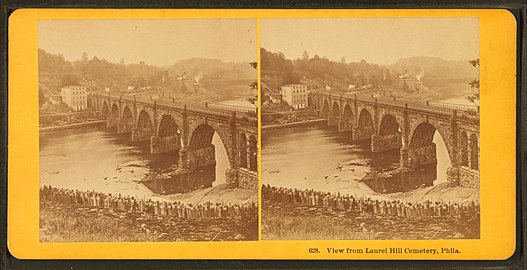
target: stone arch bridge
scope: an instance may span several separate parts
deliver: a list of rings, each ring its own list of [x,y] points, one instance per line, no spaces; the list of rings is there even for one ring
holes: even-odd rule
[[[225,106],[204,104],[203,106],[186,104],[175,102],[162,102],[134,96],[98,95],[91,95],[89,99],[89,106],[96,111],[99,118],[107,120],[106,124],[108,128],[116,128],[118,134],[130,134],[130,140],[134,142],[145,141],[149,142],[151,153],[156,154],[171,152],[178,156],[177,172],[175,177],[176,185],[163,185],[159,189],[159,183],[155,183],[159,192],[173,193],[187,191],[199,186],[210,187],[215,179],[215,148],[212,142],[213,134],[217,133],[226,149],[229,165],[226,174],[228,186],[253,189],[257,189],[258,178],[257,173],[257,144],[258,132],[256,115],[254,111],[237,107],[229,108]]]
[[[315,90],[310,93],[308,102],[309,106],[317,111],[320,117],[327,119],[327,124],[338,128],[339,132],[348,132],[353,140],[362,140],[371,139],[371,152],[382,152],[391,150],[400,149],[400,166],[411,171],[416,171],[426,165],[437,164],[436,153],[436,144],[432,141],[436,131],[440,134],[444,142],[448,153],[451,166],[447,170],[447,182],[452,186],[479,187],[479,143],[480,139],[479,124],[479,112],[467,107],[434,102],[419,103],[415,102],[411,103],[393,99],[376,99],[370,96],[334,92],[323,90]]]

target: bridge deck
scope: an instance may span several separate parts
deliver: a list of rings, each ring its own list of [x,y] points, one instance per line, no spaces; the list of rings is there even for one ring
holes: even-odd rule
[[[222,118],[230,118],[235,114],[237,120],[257,120],[256,115],[256,110],[245,108],[240,106],[236,106],[217,104],[196,104],[180,102],[175,100],[171,102],[167,101],[153,100],[149,98],[138,96],[114,95],[107,95],[112,99],[143,103],[151,105],[155,103],[157,107],[162,108],[173,109],[179,111],[185,111],[206,116],[212,116]]]
[[[376,104],[374,103],[381,104],[384,106],[396,108],[400,109],[406,106],[408,110],[418,112],[432,113],[447,116],[452,116],[455,112],[457,115],[478,116],[479,118],[479,113],[474,107],[438,102],[419,102],[399,99],[395,100],[387,98],[379,97],[376,98],[369,95],[354,94],[338,92],[337,93],[326,90],[316,90],[313,92],[335,97],[342,97],[351,100],[356,100],[365,103]]]

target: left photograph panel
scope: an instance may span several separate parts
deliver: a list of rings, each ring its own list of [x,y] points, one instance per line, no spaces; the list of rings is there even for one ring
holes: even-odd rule
[[[258,240],[258,176],[257,61],[258,57],[256,19],[158,19],[120,20],[43,20],[38,22],[38,59],[40,204],[39,237],[41,242],[76,242],[239,241]]]

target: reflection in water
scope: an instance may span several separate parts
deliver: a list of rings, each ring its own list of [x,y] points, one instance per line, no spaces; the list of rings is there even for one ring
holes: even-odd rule
[[[372,153],[369,141],[352,142],[349,133],[339,133],[334,129],[321,126],[319,127],[294,127],[275,130],[264,130],[262,136],[262,180],[263,184],[293,188],[310,189],[333,192],[340,192],[352,194],[358,192],[364,193],[408,191],[417,187],[428,186],[446,181],[446,169],[449,165],[448,155],[443,141],[437,131],[434,138],[437,148],[437,165],[424,166],[415,172],[409,173],[399,167],[399,149],[380,153]]]
[[[129,134],[116,134],[115,130],[96,127],[85,127],[83,128],[44,132],[40,134],[40,184],[72,189],[87,190],[94,190],[107,193],[112,193],[142,197],[152,196],[153,192],[144,186],[140,181],[146,176],[152,173],[159,174],[169,173],[176,168],[179,161],[179,156],[177,151],[154,155],[150,154],[150,147],[149,142],[131,143]],[[225,172],[229,165],[225,148],[219,137],[215,134],[212,142],[215,146],[216,165],[215,170],[216,180],[212,183],[215,186],[226,182]]]

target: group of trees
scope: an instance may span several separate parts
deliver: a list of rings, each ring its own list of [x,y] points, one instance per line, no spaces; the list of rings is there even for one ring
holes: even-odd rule
[[[472,95],[466,96],[466,99],[472,103],[476,106],[478,111],[479,111],[479,107],[480,93],[479,94],[480,86],[480,82],[479,78],[472,80],[469,84],[473,90],[474,92]],[[469,63],[479,71],[480,69],[480,60],[478,59],[473,59],[475,60],[470,60]]]
[[[347,85],[353,83],[356,77],[364,77],[374,84],[382,81],[383,72],[383,68],[377,65],[368,63],[364,61],[356,62],[346,62],[345,56],[339,61],[332,61],[325,57],[321,57],[315,54],[312,58],[306,50],[302,57],[294,60],[287,59],[282,52],[269,52],[265,48],[261,48],[262,75],[263,79],[269,78],[266,87],[263,89],[273,91],[267,88],[275,88],[280,85],[298,83],[302,80],[307,79],[315,80],[311,83],[327,84],[339,88],[347,88]],[[275,82],[273,86],[272,80]]]

